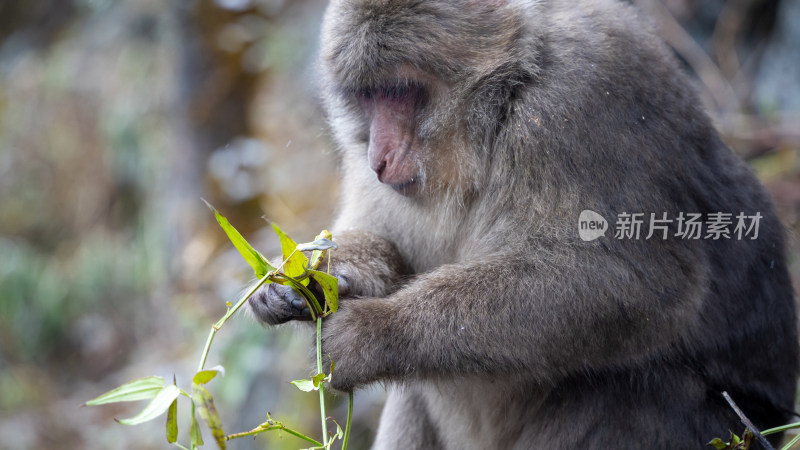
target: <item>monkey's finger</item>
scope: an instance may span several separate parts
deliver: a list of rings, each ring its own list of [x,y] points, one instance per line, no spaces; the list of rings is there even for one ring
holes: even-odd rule
[[[300,311],[306,307],[306,303],[304,299],[295,299],[291,301],[292,307],[297,310]]]

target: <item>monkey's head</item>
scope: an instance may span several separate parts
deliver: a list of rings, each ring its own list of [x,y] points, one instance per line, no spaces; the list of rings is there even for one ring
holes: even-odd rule
[[[320,69],[324,88],[323,101],[335,137],[345,151],[345,159],[354,157],[370,171],[370,176],[404,196],[417,199],[441,191],[477,186],[480,167],[491,152],[491,138],[486,134],[496,131],[483,124],[497,123],[518,78],[528,78],[535,65],[532,57],[519,58],[524,25],[505,1],[334,0],[329,5],[323,26]]]

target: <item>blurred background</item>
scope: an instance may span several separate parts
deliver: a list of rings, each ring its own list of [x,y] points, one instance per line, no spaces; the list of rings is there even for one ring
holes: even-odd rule
[[[336,160],[315,98],[313,66],[320,20],[326,2],[319,0],[128,0],[0,0],[0,437],[0,449],[154,449],[167,447],[161,419],[133,428],[112,421],[136,415],[143,403],[81,408],[82,403],[122,383],[147,375],[176,376],[180,387],[188,388],[211,324],[225,313],[225,301],[235,301],[253,274],[226,239],[200,198],[207,199],[268,256],[278,253],[278,240],[266,229],[262,215],[274,220],[299,241],[309,240],[332,221],[337,195]],[[637,0],[680,57],[726,140],[753,167],[773,195],[789,234],[793,281],[800,280],[800,3],[796,0]],[[209,384],[227,432],[247,431],[265,420],[267,412],[300,431],[319,434],[318,398],[301,393],[286,382],[310,374],[309,334],[291,326],[267,330],[242,313],[218,332],[208,363],[225,365],[228,375]],[[364,448],[371,439],[379,415],[382,387],[357,393],[353,449]],[[304,448],[303,441],[274,432],[232,442],[230,449]],[[335,417],[345,421],[341,401],[333,398]],[[189,424],[181,421],[183,444]],[[206,429],[206,448],[215,448]]]

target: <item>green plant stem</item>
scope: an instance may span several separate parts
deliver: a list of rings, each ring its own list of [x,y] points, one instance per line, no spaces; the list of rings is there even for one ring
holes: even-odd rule
[[[322,326],[322,318],[317,316],[316,339],[316,356],[318,373],[323,373],[322,360],[321,338]],[[327,418],[325,406],[324,391],[324,386],[321,382],[319,386],[320,408],[322,426],[323,440],[327,442]]]
[[[237,433],[225,436],[225,441],[250,436],[254,436],[261,433],[269,431],[280,430],[306,441],[318,447],[323,447],[323,444],[310,437],[303,435],[303,434],[289,428],[279,422],[274,422],[265,426],[263,424],[256,428],[247,432]]]
[[[784,446],[781,450],[787,450],[791,449],[794,445],[800,442],[800,434],[798,434]]]
[[[785,431],[790,429],[799,428],[800,428],[800,422],[796,422],[796,423],[787,424],[782,426],[777,427],[768,429],[761,432],[762,435],[768,435]]]
[[[343,439],[342,450],[347,450],[349,439],[351,427],[354,399],[354,395],[352,391],[348,393],[348,401],[347,418],[345,430]]]
[[[233,307],[229,308],[224,316],[216,323],[212,326],[205,345],[198,368],[198,372],[203,370],[210,350],[210,348],[216,333],[233,314],[238,311],[245,302],[265,283],[276,273],[270,272],[259,280],[259,282],[250,289],[247,294],[242,297]]]

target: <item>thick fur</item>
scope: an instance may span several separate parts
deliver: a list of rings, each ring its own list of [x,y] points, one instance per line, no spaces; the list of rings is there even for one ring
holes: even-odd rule
[[[342,208],[333,234],[345,236],[333,259],[338,274],[344,274],[349,291],[340,311],[326,319],[322,351],[337,363],[332,385],[345,391],[382,381],[390,385],[390,394],[374,448],[522,449],[695,448],[743,427],[720,395],[727,390],[759,428],[785,423],[793,407],[798,366],[796,319],[780,226],[767,195],[748,168],[722,143],[672,56],[632,7],[612,1],[332,0],[325,19],[321,63],[327,116],[340,147],[344,174]],[[405,77],[419,77],[429,97],[417,115],[422,191],[408,198],[379,183],[367,164],[368,124],[356,98],[360,91]],[[738,240],[628,239],[613,238],[614,219],[622,212],[663,213],[762,213],[758,240]],[[608,218],[612,231],[591,243],[578,238],[578,215],[588,208]],[[265,294],[256,301],[261,309],[280,298]]]

